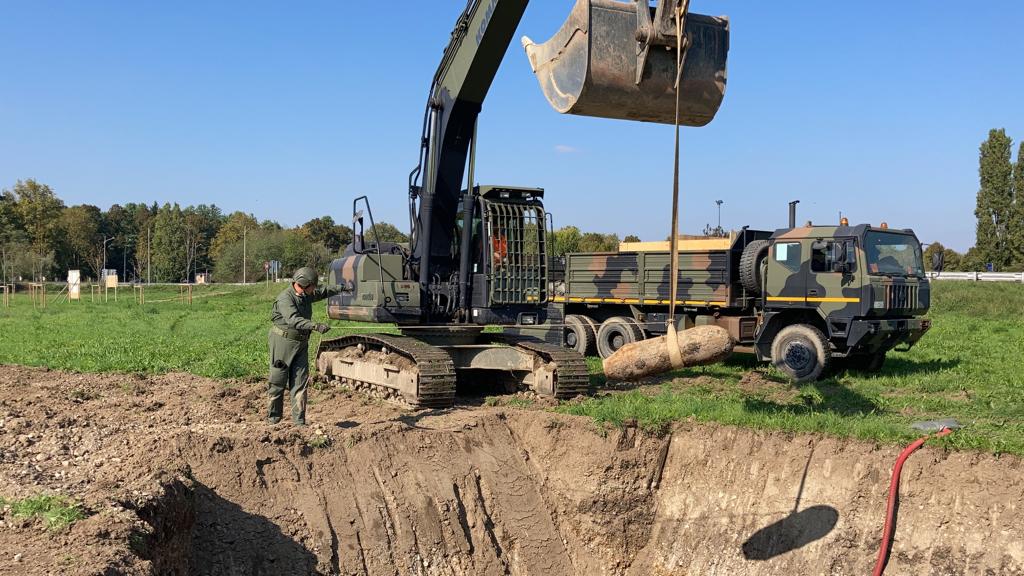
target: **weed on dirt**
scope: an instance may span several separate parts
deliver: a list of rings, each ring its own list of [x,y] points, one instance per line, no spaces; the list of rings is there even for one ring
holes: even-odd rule
[[[49,530],[60,530],[87,516],[80,505],[60,496],[48,495],[39,495],[32,497],[10,501],[0,498],[0,510],[14,518],[41,518]]]

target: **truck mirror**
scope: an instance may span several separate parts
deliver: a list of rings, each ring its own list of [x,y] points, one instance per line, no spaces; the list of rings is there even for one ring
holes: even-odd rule
[[[364,240],[364,232],[363,215],[362,211],[354,211],[352,220],[353,224],[353,251],[358,254],[363,253],[365,249]]]

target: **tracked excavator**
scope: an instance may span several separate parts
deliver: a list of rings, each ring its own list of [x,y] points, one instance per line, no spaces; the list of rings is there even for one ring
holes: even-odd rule
[[[517,328],[536,326],[547,321],[548,216],[543,208],[543,189],[503,185],[475,185],[476,125],[484,100],[529,0],[469,0],[457,21],[430,87],[424,116],[418,165],[409,175],[410,244],[380,242],[367,197],[353,200],[354,241],[331,266],[331,280],[350,289],[328,300],[329,318],[397,324],[399,334],[354,334],[320,342],[316,366],[324,377],[376,397],[414,407],[444,408],[454,404],[457,381],[499,383],[504,391],[525,389],[563,399],[587,392],[590,380],[583,356],[572,350],[515,334]],[[561,29],[545,44],[522,38],[529,62],[549,103],[561,113],[701,127],[713,119],[724,96],[729,35],[728,19],[688,13],[688,0],[629,1],[578,0]],[[687,57],[676,90],[676,50],[681,39],[687,43]],[[502,333],[485,330],[486,326],[504,326]]]

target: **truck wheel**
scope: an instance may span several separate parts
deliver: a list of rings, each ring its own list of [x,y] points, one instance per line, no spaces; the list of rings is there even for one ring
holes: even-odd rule
[[[813,382],[828,370],[831,360],[831,354],[828,340],[820,330],[808,324],[798,324],[783,328],[774,338],[771,349],[773,365],[796,383]]]
[[[754,294],[760,294],[762,287],[762,263],[767,256],[769,244],[768,240],[754,240],[745,247],[741,256],[739,267],[739,276],[741,283],[746,290]]]
[[[643,331],[637,322],[633,318],[620,316],[609,318],[602,323],[597,335],[597,350],[601,358],[607,358],[624,345],[645,339]]]
[[[577,315],[567,315],[565,318],[565,326],[563,330],[565,346],[573,349],[583,355],[588,355],[592,353],[596,339],[596,331],[592,321],[588,322],[583,316]]]

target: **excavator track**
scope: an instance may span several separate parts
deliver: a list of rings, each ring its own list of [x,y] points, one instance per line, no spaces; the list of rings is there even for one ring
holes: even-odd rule
[[[541,357],[544,361],[553,363],[558,367],[555,376],[555,397],[559,399],[566,399],[573,398],[579,395],[587,395],[590,390],[589,372],[585,358],[576,351],[525,337],[497,334],[489,334],[487,339],[491,342],[500,343],[526,350]]]
[[[355,390],[369,390],[389,401],[405,404],[415,408],[445,408],[453,406],[456,389],[456,373],[450,356],[442,349],[410,337],[379,334],[366,334],[347,336],[321,341],[317,351],[317,363],[320,370],[320,359],[323,354],[329,352],[339,352],[362,345],[366,350],[377,350],[386,349],[407,359],[414,364],[418,375],[415,394],[402,393],[398,390],[372,382],[349,378],[333,377],[334,379]]]

